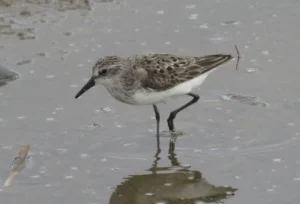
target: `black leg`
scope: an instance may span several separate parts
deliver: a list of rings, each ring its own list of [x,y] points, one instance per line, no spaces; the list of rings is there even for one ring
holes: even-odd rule
[[[155,116],[157,123],[157,136],[159,136],[159,130],[160,116],[157,106],[154,104],[153,103],[154,113],[155,111]]]
[[[171,140],[170,139],[169,148],[169,156],[168,158],[170,159],[172,166],[180,166],[180,162],[178,160],[176,156],[175,149],[175,143]]]
[[[173,121],[175,118],[177,114],[178,113],[184,109],[197,102],[199,99],[200,98],[199,95],[196,95],[192,93],[188,93],[190,94],[186,94],[188,95],[194,98],[189,102],[181,107],[171,112],[168,119],[167,120],[169,128],[170,131],[174,131],[174,126]]]

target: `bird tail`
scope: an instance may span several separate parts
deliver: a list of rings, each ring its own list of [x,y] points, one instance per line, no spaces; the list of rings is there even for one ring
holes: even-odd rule
[[[208,55],[201,57],[196,58],[196,64],[204,69],[202,73],[204,73],[211,70],[212,69],[217,67],[233,59],[233,56],[231,55],[220,54],[217,54],[213,55]]]

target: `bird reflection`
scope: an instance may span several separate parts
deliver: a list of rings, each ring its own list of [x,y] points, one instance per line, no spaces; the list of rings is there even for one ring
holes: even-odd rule
[[[154,157],[154,160],[151,168],[146,171],[152,172],[148,174],[134,175],[128,176],[125,181],[118,185],[111,196],[109,203],[112,204],[195,204],[200,202],[207,203],[222,203],[223,200],[234,195],[234,193],[237,189],[230,187],[212,185],[203,178],[201,172],[196,170],[190,170],[191,167],[186,166],[182,166],[177,158],[175,151],[175,142],[171,141],[169,144],[169,153],[168,157],[172,165],[165,167],[158,167],[158,163],[161,158],[159,156],[161,152],[159,138],[157,139],[157,151]]]

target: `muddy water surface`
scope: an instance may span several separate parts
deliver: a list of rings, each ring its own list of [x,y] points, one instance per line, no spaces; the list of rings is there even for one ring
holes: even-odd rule
[[[30,144],[30,163],[8,188],[0,187],[0,196],[2,203],[100,203],[122,204],[183,203],[219,203],[238,204],[295,203],[299,202],[300,173],[299,144],[300,132],[299,123],[300,103],[298,89],[300,85],[297,55],[299,46],[298,35],[299,3],[295,1],[240,1],[234,0],[220,1],[142,1],[138,0],[116,1],[85,1],[25,1],[21,4],[16,1],[1,1],[0,14],[0,64],[18,73],[19,77],[0,86],[0,125],[1,131],[0,180],[3,184],[10,170],[10,165],[21,144]],[[116,101],[101,87],[94,88],[76,101],[73,97],[90,76],[93,63],[101,56],[114,54],[124,56],[152,52],[164,52],[187,55],[201,55],[219,53],[230,53],[235,55],[235,43],[239,48],[242,58],[237,71],[234,60],[212,74],[197,92],[201,97],[199,102],[178,115],[175,121],[176,128],[186,134],[177,138],[175,146],[167,136],[160,139],[161,152],[157,150],[157,141],[155,135],[155,121],[152,107],[132,107]],[[170,112],[189,100],[186,96],[159,106],[162,116],[162,129],[168,129],[165,120]]]

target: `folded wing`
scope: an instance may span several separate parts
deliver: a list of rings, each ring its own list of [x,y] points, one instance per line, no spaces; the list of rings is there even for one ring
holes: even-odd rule
[[[147,77],[145,77],[140,81],[145,89],[150,89],[158,91],[163,91],[171,88],[183,82],[190,80],[215,68],[227,62],[233,58],[231,55],[218,54],[214,55],[210,55],[199,57],[188,57],[164,54],[145,55],[140,61],[140,66],[144,68],[147,73]]]

